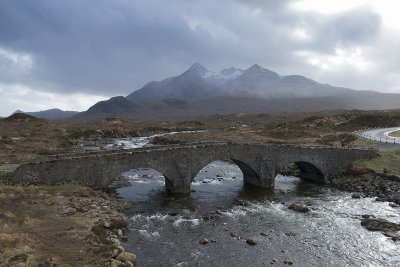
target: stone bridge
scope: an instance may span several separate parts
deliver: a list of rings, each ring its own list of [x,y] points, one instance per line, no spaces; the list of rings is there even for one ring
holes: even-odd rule
[[[322,181],[327,178],[338,174],[351,162],[358,159],[376,157],[378,153],[374,150],[350,149],[319,147],[306,147],[287,145],[260,144],[212,143],[210,144],[194,144],[188,145],[126,150],[95,152],[80,154],[71,154],[54,156],[19,166],[16,170],[12,179],[14,183],[26,181],[41,184],[52,184],[65,181],[78,180],[84,183],[100,187],[107,187],[117,176],[126,171],[138,168],[150,168],[161,172],[165,177],[166,189],[173,193],[189,193],[191,183],[199,171],[211,162],[218,160],[230,160],[237,164],[243,173],[243,182],[262,187],[273,187],[275,177],[281,168],[294,163],[300,168],[300,178]]]

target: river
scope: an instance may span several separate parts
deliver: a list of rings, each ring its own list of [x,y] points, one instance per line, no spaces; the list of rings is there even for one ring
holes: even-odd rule
[[[190,196],[178,198],[165,194],[164,176],[153,170],[132,170],[124,174],[133,185],[118,189],[119,197],[134,204],[128,212],[130,218],[128,240],[124,245],[127,250],[137,255],[137,266],[255,266],[270,265],[273,259],[277,260],[275,266],[288,266],[282,261],[291,260],[297,266],[400,266],[400,245],[378,232],[370,232],[360,225],[361,214],[370,214],[396,222],[400,222],[400,210],[389,206],[387,202],[377,202],[370,198],[352,199],[350,193],[340,191],[325,186],[308,183],[294,177],[277,175],[275,189],[260,189],[244,186],[241,170],[234,164],[226,162],[216,161],[203,168],[193,182]],[[309,204],[312,210],[307,213],[299,213],[286,208],[291,202],[299,202]],[[246,243],[245,238],[256,237],[259,244],[252,246]],[[203,238],[216,241],[203,245],[198,242]],[[266,236],[259,235],[265,231]]]

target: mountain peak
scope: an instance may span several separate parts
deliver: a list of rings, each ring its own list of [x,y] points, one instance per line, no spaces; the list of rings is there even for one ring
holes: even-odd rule
[[[257,64],[255,64],[251,66],[248,70],[253,71],[261,71],[268,70],[266,69],[261,66]]]
[[[204,66],[199,63],[194,63],[187,71],[187,72],[196,73],[204,73],[208,71]]]
[[[243,72],[247,75],[255,76],[253,75],[267,77],[271,78],[275,80],[279,79],[280,76],[276,73],[261,66],[257,64],[254,64]]]

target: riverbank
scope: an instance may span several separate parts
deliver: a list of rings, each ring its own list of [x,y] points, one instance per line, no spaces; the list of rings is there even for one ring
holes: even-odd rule
[[[388,174],[381,173],[377,173],[371,170],[351,167],[345,173],[345,174],[335,178],[330,181],[330,185],[331,185],[338,189],[350,192],[354,192],[354,197],[375,197],[377,201],[388,201],[390,205],[400,205],[400,178],[396,176]]]
[[[0,185],[0,266],[83,266],[87,265],[96,266],[134,266],[136,259],[136,255],[125,252],[120,242],[126,240],[128,218],[121,212],[130,207],[130,204],[121,202],[116,199],[116,195],[94,190],[90,188],[76,184],[59,184],[61,185],[47,186],[22,185],[10,186]]]

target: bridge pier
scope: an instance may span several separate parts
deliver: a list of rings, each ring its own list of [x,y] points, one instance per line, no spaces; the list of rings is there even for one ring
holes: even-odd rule
[[[243,179],[245,183],[253,185],[259,187],[270,188],[274,188],[274,179],[276,175],[275,167],[273,163],[270,159],[263,158],[252,164],[254,166],[251,166],[241,161],[232,159],[232,161],[236,163],[241,170],[243,174]]]
[[[191,182],[186,182],[184,181],[188,179],[179,179],[171,180],[166,177],[165,180],[165,184],[166,190],[168,193],[175,194],[190,194],[190,190]]]

